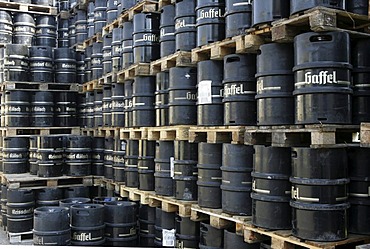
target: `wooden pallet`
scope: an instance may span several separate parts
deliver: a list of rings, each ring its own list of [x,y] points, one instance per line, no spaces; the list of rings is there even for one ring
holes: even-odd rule
[[[209,60],[222,60],[227,55],[237,53],[244,53],[246,52],[244,39],[245,35],[241,35],[230,38],[228,38],[222,41],[216,42],[192,49],[191,54],[192,63],[196,63],[200,61]]]
[[[119,19],[119,25],[121,26],[122,23],[125,22],[133,20],[133,16],[138,13],[145,12],[156,12],[158,11],[157,4],[158,6],[158,1],[148,0],[143,0],[124,12],[118,19]]]
[[[159,10],[163,7],[167,5],[171,5],[172,4],[174,5],[176,2],[176,0],[159,0],[158,4],[158,8]]]
[[[231,215],[223,213],[222,209],[217,209],[201,208],[199,205],[193,204],[191,208],[191,220],[196,221],[209,220],[211,226],[220,229],[228,228],[233,227],[235,228],[236,234],[243,236],[244,234],[244,226],[243,228],[244,223],[251,220],[251,216],[239,216]]]
[[[93,176],[76,177],[72,176],[48,177],[40,177],[33,175],[29,173],[25,173],[21,174],[2,174],[2,184],[7,185],[8,188],[13,189],[41,189],[49,187],[61,187],[82,186],[93,186]]]
[[[17,233],[13,233],[7,232],[7,236],[10,244],[27,244],[32,245],[33,239],[33,231],[28,231],[30,232]]]
[[[125,80],[134,79],[136,75],[137,76],[150,76],[150,63],[137,63],[117,73],[117,80],[119,83],[123,83]]]
[[[99,80],[98,78],[99,83],[98,81],[98,86],[107,85],[109,85],[113,83],[113,82],[117,82],[117,73],[115,72],[110,72],[110,73],[103,75]]]
[[[90,81],[83,84],[82,87],[82,91],[85,92],[93,91],[98,89],[102,89],[103,87],[102,82],[101,82],[97,79]]]
[[[94,44],[92,43],[103,42],[102,37],[103,36],[99,33],[98,33],[92,37],[89,38],[83,42],[83,48],[86,49],[86,47],[92,46]]]
[[[87,136],[98,137],[103,137],[103,134],[102,136],[101,131],[100,129],[92,128],[81,128],[81,135]]]
[[[144,127],[140,128],[121,128],[120,131],[120,139],[123,140],[128,140],[126,139],[133,140],[146,140],[148,137],[148,129],[147,127]]]
[[[189,142],[193,143],[194,142],[220,143],[225,143],[240,144],[244,143],[244,138],[245,126],[218,126],[216,127],[193,127],[189,129]]]
[[[140,201],[141,204],[148,205],[152,207],[161,207],[163,211],[168,212],[177,212],[180,216],[185,217],[190,217],[191,213],[191,206],[196,202],[192,201],[185,201],[177,200],[172,197],[167,197],[156,195],[154,191],[145,191],[139,190],[135,188],[129,188],[125,186],[121,185],[121,189],[120,194],[123,197],[128,197],[132,201]]]
[[[275,126],[252,128],[247,128],[244,137],[244,143],[247,145],[270,145],[279,147],[309,146],[313,148],[328,147],[345,147],[355,142],[354,139],[359,131],[359,125],[327,125],[323,124],[321,125],[305,125],[279,126]]]
[[[191,52],[181,51],[179,51],[174,54],[167,56],[155,61],[150,64],[150,73],[151,75],[155,75],[160,72],[168,70],[173,67],[181,67],[181,66],[185,67],[189,67],[196,66],[191,60]]]
[[[2,82],[1,87],[2,91],[13,90],[17,90],[38,91],[70,91],[79,92],[81,89],[81,85],[76,83],[60,83],[28,82],[22,82],[18,81],[16,82],[12,81]]]
[[[315,32],[334,31],[344,31],[350,34],[354,38],[359,38],[370,37],[370,35],[363,32],[368,32],[370,25],[370,21],[368,16],[360,15],[337,9],[333,9],[319,6],[306,11],[301,14],[294,15],[288,19],[279,20],[272,23],[271,33],[272,37],[272,41],[281,42],[292,42],[297,34],[311,30]]]
[[[271,37],[271,31],[272,27],[271,23],[264,23],[266,24],[261,24],[247,30],[247,33],[252,35],[256,35],[268,37]]]
[[[0,10],[3,10],[13,12],[23,12],[31,14],[46,15],[57,15],[57,8],[55,7],[48,6],[35,4],[31,4],[12,2],[8,2],[1,0],[0,3]]]
[[[120,128],[114,127],[102,127],[97,129],[101,131],[100,132],[101,136],[106,137],[119,137],[120,132]]]
[[[80,135],[80,127],[2,127],[0,128],[1,136],[6,137],[6,136],[31,135],[42,135],[40,136],[59,134],[65,134]]]
[[[251,34],[249,34],[244,36],[244,52],[247,53],[257,53],[261,45],[265,44],[266,42],[270,42],[270,39],[262,36]],[[237,53],[239,53],[238,51]]]
[[[370,147],[370,123],[361,123],[360,130],[360,139],[361,147]]]
[[[121,185],[123,185],[123,183],[114,182],[112,179],[108,179],[104,178],[102,180],[102,184],[104,188],[108,191],[108,196],[111,195],[113,195],[115,193],[120,194],[121,189]]]
[[[191,128],[196,129],[196,126],[168,126],[164,127],[149,127],[147,133],[148,131],[148,140],[152,140],[157,141],[157,140],[164,141],[172,141],[176,140],[180,141],[185,140],[189,140],[189,129]]]
[[[70,48],[78,52],[83,52],[85,51],[83,43],[77,43],[72,46]]]
[[[370,241],[370,236],[350,234],[346,240],[344,240],[333,242],[319,242],[304,240],[292,236],[291,230],[280,230],[272,231],[255,227],[249,222],[245,222],[243,226],[244,230],[244,241],[251,243],[260,242],[266,240],[271,240],[271,248],[284,249],[289,249],[297,247],[297,246],[310,249],[334,249],[341,246],[345,246],[345,248],[353,248],[357,245],[367,243]]]
[[[59,19],[68,20],[71,16],[71,12],[66,10],[61,10],[63,11],[59,11],[59,13],[57,15],[57,19]]]
[[[113,29],[116,28],[120,27],[120,22],[118,17],[117,19],[116,19],[112,22],[103,27],[102,31],[102,35],[103,37],[108,34],[111,33],[112,33]]]

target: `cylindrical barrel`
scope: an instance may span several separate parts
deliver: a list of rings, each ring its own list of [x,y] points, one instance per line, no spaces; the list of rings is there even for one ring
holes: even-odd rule
[[[85,128],[87,127],[87,113],[86,100],[86,93],[78,93],[77,96],[77,121],[80,127]]]
[[[71,15],[69,19],[68,36],[68,43],[69,47],[71,47],[75,45],[77,41],[76,26],[77,16],[75,15]]]
[[[161,11],[160,22],[160,35],[159,39],[160,45],[160,57],[164,57],[174,53],[175,51],[175,20],[174,22],[175,14],[175,6],[173,5],[166,5],[161,8],[160,13]]]
[[[112,108],[112,90],[111,86],[104,86],[103,91],[102,107],[103,119],[103,126],[110,127],[112,126],[112,112],[111,114]]]
[[[107,137],[105,138],[104,147],[104,177],[108,179],[113,179],[113,173],[114,175],[113,168],[113,163],[114,157],[113,159],[114,143],[114,138],[112,137]]]
[[[105,138],[103,137],[93,137],[92,144],[92,156],[91,154],[92,162],[91,171],[92,175],[104,176],[104,158]]]
[[[85,57],[84,61],[85,65],[85,73],[84,82],[90,82],[92,79],[92,70],[91,66],[92,62],[92,44],[91,46],[87,46],[85,49]]]
[[[81,204],[91,203],[91,199],[82,197],[72,197],[74,198],[70,198],[64,199],[59,201],[59,206],[61,207],[65,207],[69,208],[74,205]]]
[[[33,225],[33,214],[35,205],[34,198],[34,193],[32,190],[20,189],[8,189],[7,192],[7,231],[10,233],[19,233],[32,231]]]
[[[155,108],[156,120],[155,125],[158,126],[168,126],[169,122],[168,103],[169,95],[168,97],[169,77],[169,72],[167,71],[163,71],[165,72],[160,72],[156,74],[156,81],[155,102]]]
[[[30,63],[29,62],[30,70],[30,81],[33,82],[53,82],[54,80],[53,69],[53,63],[52,48],[47,46],[32,46],[34,47],[30,47],[29,53],[30,53],[29,59]]]
[[[236,248],[245,249],[257,249],[261,248],[260,243],[248,243],[244,241],[243,236],[240,236],[233,231],[229,231],[225,229],[224,232],[224,249],[232,249]]]
[[[220,168],[222,163],[222,144],[210,144],[202,142],[198,144],[198,162],[197,166],[198,170],[198,179],[197,183],[198,187],[198,204],[200,207],[211,208],[221,208],[221,190],[220,188],[222,180],[222,173]]]
[[[291,174],[291,148],[269,147],[256,145],[254,148],[254,169],[252,173],[253,181],[251,199],[252,197],[252,223],[256,226],[268,229],[291,229],[291,209],[289,204],[291,195],[291,185],[289,181],[289,178]]]
[[[41,46],[56,47],[57,43],[57,26],[56,19],[54,16],[44,15],[40,15],[36,17],[36,40],[35,42],[37,46]]]
[[[12,18],[9,12],[1,10],[0,13],[0,42],[5,44],[9,44],[12,43],[12,37],[13,23]]]
[[[87,115],[86,126],[88,128],[93,128],[94,126],[95,119],[94,116],[94,106],[95,108],[94,101],[95,101],[94,92],[86,92],[86,111]]]
[[[257,101],[257,125],[285,125],[294,123],[294,100],[293,96],[294,84],[294,76],[292,71],[294,60],[293,55],[293,47],[291,44],[275,43],[262,45],[257,56],[257,72],[256,76],[257,80],[257,93],[256,97]]]
[[[33,15],[26,13],[19,13],[19,12],[14,14],[13,21],[13,43],[16,44],[20,44],[30,46],[34,45],[35,34],[36,30],[36,26],[35,21]]]
[[[100,90],[94,90],[94,127],[99,127],[103,126],[103,92]]]
[[[123,29],[121,28],[114,28],[112,32],[112,70],[113,72],[117,72],[121,70],[122,68],[122,46],[123,32],[122,34]]]
[[[71,240],[71,230],[69,222],[70,222],[70,217],[68,208],[64,207],[40,207],[35,209],[34,214],[33,245],[58,246],[62,246],[69,245]]]
[[[289,17],[290,7],[290,0],[266,0],[262,1],[253,1],[253,26],[256,26],[267,23],[270,23],[276,20]]]
[[[76,58],[74,50],[72,50],[68,48],[56,48],[54,51],[54,58],[55,78],[55,82],[60,83],[75,83],[76,81]]]
[[[28,163],[29,155],[29,150],[28,152],[29,145],[29,141],[28,137],[14,136],[16,137],[3,137],[3,174],[16,174],[25,173],[29,171],[29,161]]]
[[[87,14],[85,10],[76,10],[76,20],[75,25],[76,39],[76,43],[78,44],[82,44],[88,37],[88,27]]]
[[[348,186],[349,181],[347,169],[347,154],[345,148],[297,148],[292,148],[292,175],[289,180],[292,184],[292,199],[290,203],[292,210],[292,234],[299,238],[317,241],[335,241],[347,238],[347,221],[347,211],[350,205],[348,201]]]
[[[124,126],[125,118],[124,109],[125,105],[124,100],[125,96],[124,95],[124,84],[120,83],[113,83],[111,89],[112,93],[111,100],[111,110],[112,126],[115,127],[122,127]]]
[[[133,39],[132,35],[133,31],[133,23],[128,21],[122,24],[122,67],[123,69],[128,67],[134,63],[133,48]]]
[[[330,8],[343,9],[344,9],[344,0],[333,0],[329,1],[323,0],[307,0],[303,1],[297,0],[290,0],[290,11],[291,15],[300,12],[313,8],[317,6],[321,6]]]
[[[113,155],[113,180],[116,182],[121,182],[121,183],[125,182],[125,163],[126,147],[127,143],[126,140],[119,140],[115,142],[115,143]]]
[[[77,124],[77,101],[78,97],[76,92],[59,92],[54,94],[55,100],[55,125],[62,127],[69,127],[76,126]]]
[[[225,11],[225,0],[197,0],[197,5],[196,9],[197,17],[196,28],[197,26],[197,46],[200,46],[214,42],[223,40],[225,37],[225,21],[224,17]]]
[[[68,33],[69,21],[69,20],[58,18],[57,23],[58,23],[58,27],[57,31],[58,35],[58,47],[69,47]]]
[[[127,80],[125,81],[124,82],[124,127],[132,127],[133,125],[133,92],[134,80]]]
[[[198,82],[197,89],[198,87],[197,114],[197,124],[201,126],[212,126],[223,125],[224,121],[224,113],[222,101],[223,101],[223,88],[222,84],[223,76],[223,61],[208,60],[198,62]]]
[[[174,151],[173,172],[170,172],[173,176],[175,187],[175,197],[176,199],[192,201],[198,199],[198,189],[196,184],[198,172],[197,168],[198,152],[198,148],[197,144],[193,144],[186,141],[174,141]]]
[[[125,162],[125,174],[126,180],[125,178],[126,186],[129,187],[137,187],[139,186],[138,173],[138,168],[137,168],[139,153],[139,141],[137,140],[127,140]]]
[[[94,19],[94,15],[95,3],[93,2],[88,2],[87,11],[87,27],[88,37],[93,37],[95,33]]]
[[[222,182],[221,186],[222,194],[222,210],[227,213],[242,215],[251,215],[252,209],[252,201],[250,197],[250,194],[252,190],[252,181],[251,172],[253,168],[253,155],[254,151],[252,146],[248,146],[231,144],[223,144],[222,153],[223,156],[222,161]]]
[[[7,44],[4,48],[4,81],[24,81],[22,82],[28,81],[29,77],[28,71],[29,61],[29,50],[27,45],[19,44]]]
[[[252,24],[252,1],[238,0],[226,0],[225,17],[226,28],[225,26],[226,34],[226,38],[244,34],[246,30],[250,28]]]
[[[202,222],[200,224],[200,237],[199,248],[204,249],[212,248],[213,249],[222,249],[224,244],[224,230],[222,229],[218,229],[213,227],[209,224]]]
[[[199,236],[200,222],[196,222],[191,220],[190,217],[182,217],[178,215],[175,217],[176,233],[176,244],[178,248],[197,248],[199,243]]]
[[[196,68],[184,67],[174,67],[169,69],[169,89],[168,87],[169,95],[169,125],[195,125],[197,121],[197,109],[196,105],[197,97],[197,92],[196,88],[197,80],[197,72]]]
[[[103,48],[102,53],[103,53],[102,57],[103,71],[103,75],[110,73],[112,70],[112,33],[108,33],[103,36]]]
[[[51,135],[47,136],[42,136],[38,137],[37,159],[38,169],[38,176],[43,177],[55,177],[63,175],[63,155],[64,151],[63,146],[63,137],[59,135]]]
[[[4,103],[5,110],[4,115],[4,122],[5,126],[10,127],[22,127],[22,126],[26,127],[30,126],[30,113],[31,109],[30,107],[31,97],[29,92],[23,91],[6,91],[4,94],[5,105]]]
[[[38,140],[38,136],[36,135],[34,135],[29,137],[29,170],[31,175],[37,175],[38,171],[37,154]],[[1,139],[0,142],[3,142]]]
[[[157,247],[167,248],[168,247],[172,248],[175,244],[175,213],[171,213],[161,210],[161,208],[156,208],[155,234],[155,238],[154,243]]]
[[[117,17],[118,12],[117,7],[119,1],[115,0],[108,0],[107,3],[107,23],[110,23],[114,21]]]
[[[155,190],[156,194],[160,195],[169,196],[173,196],[174,192],[174,187],[173,180],[171,174],[171,159],[173,162],[174,156],[174,143],[171,141],[156,141],[156,152],[154,161],[155,163],[155,174],[154,172],[155,180]]]
[[[146,127],[155,125],[155,112],[154,105],[155,99],[154,94],[156,85],[155,82],[155,77],[149,76],[136,76],[133,86],[132,98],[133,102],[132,113],[133,118],[132,121],[132,127]]]
[[[95,34],[100,33],[102,33],[102,30],[105,25],[106,25],[107,21],[107,9],[106,0],[97,0],[93,3],[95,3],[94,7],[94,32]]]
[[[1,185],[1,211],[2,225],[5,229],[7,226],[7,205],[6,207],[7,201],[7,186],[5,185]]]
[[[71,221],[71,233],[72,235],[71,240],[71,244],[77,246],[91,246],[102,245],[105,241],[104,207],[103,205],[97,204],[77,204],[70,207]]]
[[[103,43],[99,42],[94,42],[92,48],[91,65],[91,69],[92,73],[91,74],[92,80],[99,79],[103,74]]]
[[[160,17],[159,13],[153,13],[149,12],[147,13],[139,13],[134,15],[133,20],[133,50],[134,62],[137,63],[141,62],[148,63],[157,59],[160,58],[159,33]]]
[[[293,70],[295,74],[295,91],[294,91],[296,111],[295,116],[295,124],[323,123],[338,124],[351,124],[352,120],[352,97],[351,80],[350,45],[349,34],[345,32],[336,32],[316,33],[311,32],[298,35],[295,38],[295,66]],[[338,54],[337,51],[343,51]]]
[[[61,188],[47,188],[43,189],[40,189],[36,191],[36,205],[37,207],[50,206],[59,206],[59,200],[63,199],[64,194],[64,190]]]
[[[139,208],[138,216],[139,224],[139,236],[140,246],[145,247],[154,247],[155,231],[156,212],[156,208],[141,204]]]
[[[190,51],[196,47],[196,38],[197,34],[196,21],[196,11],[195,13],[196,1],[194,0],[177,0],[175,6],[175,36],[176,48],[175,46],[176,51]]]
[[[156,145],[155,141],[140,140],[139,143],[139,147],[138,168],[139,188],[140,190],[153,191],[154,189],[154,175],[155,165],[154,161],[155,155]]]
[[[256,81],[254,76],[256,71],[256,59],[255,55],[248,54],[244,55],[238,54],[232,54],[234,55],[229,55],[224,58],[224,67],[223,90],[223,101],[224,125],[255,125],[256,121],[256,102],[255,98],[256,90]]]
[[[64,197],[67,198],[82,197],[86,197],[86,198],[90,197],[90,188],[89,188],[85,186],[77,186],[73,187],[69,187],[64,189]]]
[[[369,2],[366,0],[353,0],[351,1],[345,1],[346,5],[346,10],[350,12],[362,15],[368,15]]]
[[[84,51],[76,51],[76,83],[82,84],[85,83],[85,61],[84,63],[86,56]]]
[[[65,160],[67,175],[72,176],[86,176],[91,174],[91,141],[92,143],[91,137],[76,135],[66,136],[65,143]]]
[[[47,91],[40,91],[32,93],[31,100],[31,126],[38,127],[50,127],[54,125],[54,96],[53,92]]]

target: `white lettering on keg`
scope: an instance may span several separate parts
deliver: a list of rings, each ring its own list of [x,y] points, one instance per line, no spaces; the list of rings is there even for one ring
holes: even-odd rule
[[[309,72],[305,73],[305,83],[308,84],[318,84],[322,85],[329,84],[338,84],[337,76],[337,72],[335,71],[331,74],[330,75],[328,71],[321,71],[317,74],[312,74],[312,72]]]
[[[233,84],[229,86],[225,85],[224,90],[224,96],[228,96],[239,95],[247,94],[250,92],[248,91],[244,91],[244,85],[242,84]]]
[[[200,81],[198,85],[198,104],[212,104],[212,81],[210,80],[202,80],[204,81]]]
[[[171,36],[175,35],[174,34],[173,32],[169,33],[167,33],[164,31],[166,30],[162,28],[160,31],[160,37]]]
[[[92,159],[97,160],[102,160],[103,159],[100,154],[96,153],[98,154],[93,154],[92,157]]]
[[[320,200],[319,198],[305,197],[300,196],[299,188],[297,187],[296,189],[293,185],[291,191],[291,196],[293,200],[298,200],[312,202],[319,202]]]
[[[124,102],[122,101],[113,101],[112,104],[112,108],[124,108],[125,106],[124,107]]]
[[[131,100],[129,100],[128,105],[125,105],[124,108],[127,109],[134,107],[133,106],[133,101]]]
[[[18,107],[12,106],[8,106],[7,110],[8,108],[8,112],[21,112],[21,107],[17,106]]]
[[[263,84],[263,79],[258,79],[257,82],[257,93],[261,94],[262,93],[264,92],[262,91],[279,91],[281,90],[281,86],[266,86],[266,88]]]
[[[21,153],[10,153],[4,152],[3,155],[4,158],[11,159],[21,159],[23,158],[23,154]]]
[[[67,155],[67,159],[71,160],[76,159],[89,159],[89,155],[88,154],[76,153],[78,154],[70,153],[68,154]]]
[[[43,107],[36,106],[32,108],[32,111],[35,112],[41,112],[45,113],[46,112],[46,108],[44,107]]]
[[[188,92],[186,94],[186,98],[187,100],[191,100],[196,101],[197,99],[197,94],[196,93]]]
[[[109,161],[113,161],[114,159],[112,155],[105,155],[104,158],[104,160]]]
[[[18,210],[20,209],[16,210],[18,209],[14,210],[12,210],[12,214],[15,215],[22,215],[34,213],[32,212],[34,211],[33,208],[28,208],[30,209],[24,209]]]
[[[49,154],[48,157],[49,160],[53,160],[62,159],[63,157],[63,155],[59,154]]]
[[[103,57],[111,57],[112,53],[111,51],[106,52],[108,51],[104,51],[103,53]]]
[[[101,106],[96,106],[94,109],[95,112],[102,112],[103,107]]]
[[[159,42],[159,37],[154,34],[144,34],[142,39],[144,41]],[[137,41],[137,42],[142,40],[135,40]]]
[[[74,64],[62,63],[61,66],[63,68],[74,68],[77,66]]]
[[[215,18],[219,18],[223,16],[221,10],[222,9],[212,8],[207,11],[203,10],[202,9],[199,13],[199,17],[198,15],[197,21],[200,20],[208,18],[212,19]]]
[[[72,239],[76,241],[82,241],[80,242],[91,241],[98,240],[102,239],[102,237],[92,238],[92,234],[90,233],[78,233],[74,232],[72,236]]]

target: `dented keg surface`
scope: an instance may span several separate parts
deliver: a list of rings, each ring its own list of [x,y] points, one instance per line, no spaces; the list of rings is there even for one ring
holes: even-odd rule
[[[105,138],[103,137],[93,137],[92,140],[92,151],[91,155],[92,159],[92,167],[91,171],[92,175],[103,176],[104,174],[104,156],[105,142]]]
[[[369,2],[366,0],[353,0],[351,1],[345,1],[346,5],[346,10],[350,12],[362,15],[368,15]]]
[[[370,209],[370,198],[369,194],[370,184],[370,180],[368,177],[370,173],[368,167],[364,166],[369,163],[369,156],[368,158],[369,148],[350,148],[348,151],[348,165],[350,181],[349,188],[349,199],[351,206],[349,210],[349,224],[348,228],[351,233],[368,235],[370,234],[370,230],[369,226],[370,218],[367,214]]]
[[[106,241],[106,245],[111,246],[133,247],[137,246],[137,238],[138,238],[136,230],[137,230],[137,204],[133,202],[123,201],[113,201],[105,204],[104,211],[104,219],[106,227],[105,230]]]
[[[124,83],[124,116],[123,116],[125,120],[125,127],[132,127],[133,125],[133,110],[132,112],[133,104],[133,98],[132,94],[134,82],[133,80],[125,80]]]
[[[199,243],[199,237],[200,221],[196,222],[191,220],[190,217],[182,217],[178,215],[175,217],[176,233],[176,241],[179,248],[197,248]]]
[[[155,96],[154,94],[156,85],[155,82],[155,77],[151,76],[136,76],[133,84],[132,97],[132,127],[148,127],[155,126],[155,107],[154,109],[155,101]]]
[[[139,152],[138,163],[137,167],[138,167],[139,189],[141,190],[150,191],[154,191],[154,185],[155,179],[154,181],[155,164],[154,160],[156,151],[156,141],[140,140],[139,143]]]
[[[103,53],[102,57],[103,71],[103,75],[111,72],[112,70],[112,33],[107,33],[109,34],[104,35],[103,40],[103,44],[102,53]]]
[[[55,78],[55,82],[58,83],[75,83],[76,81],[76,56],[74,50],[72,50],[66,47],[62,47],[64,48],[58,48],[54,49],[54,60]]]
[[[38,92],[31,92],[32,96],[31,97],[31,126],[36,127],[50,127],[54,125],[54,96],[53,92],[47,91],[40,91]]]
[[[87,120],[86,124],[87,128],[93,128],[94,126],[95,121],[94,114],[94,106],[95,108],[94,101],[95,101],[94,92],[86,92],[86,106]]]
[[[223,96],[223,101],[224,125],[256,125],[256,102],[255,98],[256,90],[256,81],[254,76],[256,71],[256,56],[251,54],[241,55],[243,54],[235,54],[231,55],[225,56],[224,61]]]
[[[156,208],[155,207],[151,207],[147,205],[140,204],[138,217],[139,221],[139,236],[140,246],[145,247],[154,247],[155,231],[156,212]]]
[[[294,124],[294,99],[293,95],[294,85],[294,76],[292,71],[294,64],[294,50],[292,44],[275,43],[260,45],[260,50],[257,56],[257,72],[256,76],[257,80],[257,93],[256,97],[257,101],[257,125],[283,125]]]
[[[59,93],[55,93],[55,125],[62,127],[69,127],[76,126],[77,124],[77,95],[79,95],[75,92],[57,92]]]
[[[155,179],[155,193],[159,195],[168,196],[174,196],[174,185],[173,180],[171,174],[171,159],[173,162],[174,156],[174,145],[173,141],[156,141],[156,152],[154,161],[155,163],[155,171],[154,175]]]
[[[103,126],[103,92],[100,90],[94,90],[94,127],[99,127]]]
[[[91,77],[92,75],[92,80],[99,79],[103,74],[103,43],[99,42],[95,42],[92,46],[91,65],[91,71],[92,69]]]
[[[198,162],[197,166],[198,170],[198,179],[197,183],[198,187],[198,204],[200,207],[211,208],[221,208],[221,190],[220,188],[222,180],[222,173],[220,168],[222,164],[222,144],[210,144],[202,142],[198,144]]]
[[[64,195],[64,191],[62,188],[58,188],[54,187],[56,188],[47,188],[36,190],[35,194],[36,196],[36,203],[37,207],[48,206],[59,206],[59,200],[63,199]]]
[[[28,232],[32,231],[33,227],[33,214],[35,206],[34,195],[33,190],[19,189],[10,189],[10,187],[7,191],[7,231],[10,233],[17,233]]]
[[[29,137],[22,137],[19,136],[15,137],[3,137],[3,174],[16,174],[25,173],[29,171],[29,161],[28,163],[29,155]]]
[[[164,71],[156,74],[156,81],[155,102],[155,106],[156,120],[155,125],[158,126],[168,126],[169,124],[169,119],[168,108],[169,110],[168,102],[169,96],[168,98],[169,76],[169,71]]]
[[[200,237],[199,248],[203,248],[205,249],[209,248],[216,249],[222,249],[224,244],[224,230],[222,229],[218,229],[211,226],[211,225],[201,221],[200,226]]]
[[[359,124],[362,122],[370,122],[370,85],[366,84],[370,81],[370,50],[366,48],[370,45],[370,39],[360,39],[353,41],[351,49],[352,53],[351,60],[353,64],[352,78],[353,86],[353,109],[352,118],[353,116],[352,124]]]
[[[52,48],[48,46],[34,46],[29,48],[29,57],[30,77],[30,81],[33,82],[53,82],[54,80],[53,67],[53,59]]]
[[[113,168],[114,156],[113,158],[114,146],[114,142],[115,142],[113,137],[106,137],[104,143],[104,177],[107,179],[113,179],[114,172]]]
[[[123,127],[125,123],[125,115],[124,111],[125,109],[125,105],[124,98],[125,100],[124,89],[124,84],[120,83],[112,83],[112,94],[111,99],[112,107],[111,111],[112,121],[112,126],[115,127]]]
[[[92,141],[91,137],[85,136],[75,135],[65,136],[65,163],[66,167],[67,175],[72,176],[86,176],[91,174],[91,152],[92,144],[91,146]]]
[[[71,233],[72,237],[71,240],[71,244],[77,246],[93,246],[100,245],[104,244],[105,240],[105,234],[104,211],[104,205],[98,204],[77,204],[70,207],[71,223]]]
[[[139,153],[139,141],[137,140],[127,140],[125,162],[125,174],[126,180],[125,178],[126,186],[129,187],[136,187],[136,189],[139,185],[138,176],[138,168],[137,168]]]
[[[336,32],[316,33],[311,32],[297,35],[294,40],[295,46],[295,66],[293,70],[295,74],[295,90],[293,94],[295,97],[295,124],[323,123],[338,124],[351,124],[352,120],[352,97],[353,91],[351,88],[351,72],[352,66],[350,63],[350,45],[349,34],[345,32]],[[338,54],[337,51],[343,51]]]
[[[262,1],[253,1],[253,26],[257,26],[263,24],[272,22],[280,19],[289,17],[290,9],[290,0],[266,0]]]
[[[117,6],[119,1],[117,0],[107,0],[107,23],[110,23],[114,21],[117,17],[118,11]]]
[[[197,69],[189,67],[172,67],[169,71],[169,89],[168,87],[169,95],[169,125],[193,125],[197,123],[197,109],[196,105],[197,101],[197,91],[196,87],[197,83]]]
[[[4,106],[5,110],[4,114],[5,118],[4,122],[6,127],[26,127],[30,126],[30,122],[31,100],[31,96],[29,92],[25,91],[6,91],[4,99],[6,104]]]
[[[59,135],[51,135],[47,136],[42,136],[38,137],[37,159],[38,169],[38,176],[43,177],[55,177],[63,175],[63,155],[64,151],[63,144],[63,137]]]
[[[65,207],[40,207],[35,209],[34,213],[33,240],[33,245],[53,245],[62,246],[69,245],[71,240],[71,235],[70,220],[69,209]]]
[[[37,46],[43,46],[56,47],[57,43],[56,41],[57,39],[57,24],[55,16],[41,15],[36,17],[36,42],[35,42]]]
[[[19,44],[23,45],[30,46],[34,45],[34,41],[36,32],[36,26],[35,21],[33,15],[32,15],[25,13],[15,13],[13,17],[13,43],[15,44]]]
[[[76,83],[82,84],[85,83],[85,63],[84,61],[86,57],[84,51],[76,51],[76,74],[77,80],[76,78]]]
[[[194,0],[177,0],[175,6],[175,33],[176,51],[190,51],[196,47],[197,32],[196,23],[196,11],[195,13],[196,1]]]
[[[0,42],[5,44],[9,44],[12,43],[12,39],[13,23],[12,18],[9,12],[1,10],[0,13]]]
[[[115,143],[113,155],[113,169],[114,173],[113,174],[113,178],[115,182],[125,182],[125,171],[124,173],[125,167],[124,169],[125,164],[126,146],[127,143],[126,140],[120,140],[116,142]]]
[[[107,9],[106,0],[97,0],[95,1],[94,16],[94,30],[95,34],[100,33],[101,33],[103,28],[107,23]]]
[[[149,63],[160,58],[160,50],[159,37],[160,33],[159,29],[160,23],[160,13],[140,13],[134,15],[133,20],[133,54],[135,63],[143,62],[145,63]]]
[[[209,60],[197,62],[198,81],[197,112],[197,124],[201,126],[208,126],[223,125],[224,121],[223,94],[223,88],[222,84],[223,76],[223,61]]]
[[[189,143],[186,141],[174,141],[174,158],[173,165],[174,169],[172,174],[174,175],[175,193],[175,199],[193,201],[198,199],[198,190],[196,182],[197,182],[198,176],[197,162],[198,158],[198,144]]]
[[[175,24],[174,20],[175,16],[175,6],[173,5],[166,5],[161,8],[160,13],[161,11],[160,22],[160,36],[159,40],[160,44],[160,57],[164,57],[171,54],[175,53]]]
[[[305,10],[313,8],[317,6],[321,6],[330,8],[343,9],[345,8],[344,0],[333,0],[329,1],[325,0],[307,0],[303,1],[299,0],[290,0],[290,11],[291,15],[299,12],[303,12]],[[348,2],[352,2],[350,1],[345,1]]]
[[[30,170],[29,170],[31,175],[37,175],[38,171],[38,165],[37,160],[38,154],[37,156],[37,151],[38,143],[37,145],[38,139],[38,135],[34,135],[29,137],[29,160]],[[1,139],[0,141],[2,142]]]
[[[8,44],[3,48],[4,60],[4,81],[21,81],[25,82],[29,80],[28,68],[29,66],[29,51],[27,45],[15,44]]]
[[[122,67],[123,69],[128,67],[134,63],[133,46],[133,35],[132,37],[133,29],[133,22],[124,22],[122,25]]]
[[[76,32],[76,43],[78,44],[82,44],[88,37],[88,31],[87,27],[88,23],[87,18],[87,14],[85,10],[77,10],[76,13],[75,34]]]
[[[112,70],[113,72],[117,72],[121,70],[122,68],[122,37],[123,33],[122,32],[122,28],[114,28],[112,31]]]
[[[112,126],[112,112],[111,114],[112,108],[112,90],[111,86],[104,86],[103,89],[102,109],[103,115],[103,126],[110,127]]]
[[[289,178],[291,174],[291,148],[270,147],[266,147],[262,145],[254,145],[254,168],[252,173],[253,181],[251,199],[252,197],[252,222],[255,226],[270,229],[291,229],[291,209],[289,204],[291,197],[291,185],[289,181]]]
[[[196,45],[199,47],[217,41],[222,41],[225,37],[225,21],[224,17],[225,11],[225,0],[198,0],[196,9],[197,17],[196,28],[197,26],[197,41]]]
[[[222,194],[222,209],[225,213],[241,215],[251,215],[252,211],[252,201],[250,195],[252,188],[252,180],[251,173],[253,169],[253,152],[254,154],[253,146],[248,146],[232,144],[223,144],[222,155],[223,155],[222,162],[222,182],[221,186]]]
[[[85,73],[84,82],[90,82],[92,79],[92,71],[91,66],[92,58],[92,44],[91,46],[87,46],[85,49],[85,57],[84,61],[85,65]]]
[[[252,26],[252,6],[253,0],[226,0],[225,18],[226,28],[226,38],[244,34],[246,33],[244,32]]]
[[[65,19],[58,18],[57,23],[58,23],[58,27],[57,31],[58,35],[58,46],[59,48],[64,47],[69,47],[68,32],[69,25],[69,21]]]
[[[348,185],[349,181],[348,172],[348,160],[345,148],[292,148],[292,176],[289,178],[292,185],[292,199],[290,203],[292,210],[292,234],[298,238],[316,241],[334,241],[346,239],[348,235],[347,226],[348,222],[347,217],[347,212],[350,205],[348,201]]]
[[[95,33],[94,18],[94,14],[95,4],[94,2],[90,2],[88,3],[87,12],[87,27],[88,37],[93,37]]]

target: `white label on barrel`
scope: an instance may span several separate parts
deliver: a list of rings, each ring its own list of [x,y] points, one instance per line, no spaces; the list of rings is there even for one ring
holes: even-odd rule
[[[210,80],[202,80],[204,81],[200,81],[198,85],[198,104],[212,104],[212,81]]]
[[[171,178],[173,178],[175,174],[174,173],[174,157],[170,157],[170,174]]]
[[[175,245],[175,229],[169,230],[163,229],[162,232],[163,239],[162,242],[162,246],[169,246],[174,247]]]

